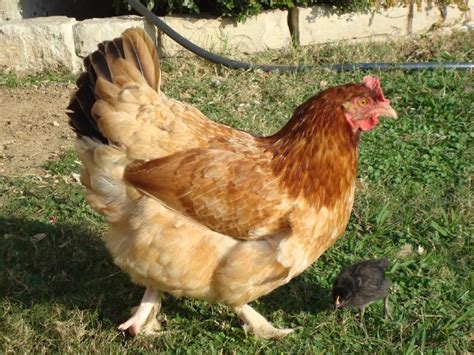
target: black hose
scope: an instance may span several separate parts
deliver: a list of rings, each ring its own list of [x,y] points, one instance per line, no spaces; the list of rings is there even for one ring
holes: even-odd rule
[[[193,53],[210,61],[234,69],[256,69],[268,72],[274,71],[283,72],[299,72],[313,70],[322,70],[339,72],[361,70],[373,70],[371,69],[385,70],[398,69],[406,71],[432,69],[450,69],[465,70],[474,69],[474,63],[470,63],[466,62],[462,63],[451,62],[445,63],[437,63],[433,62],[425,63],[367,63],[345,64],[321,65],[300,65],[296,66],[278,65],[271,65],[253,64],[226,58],[210,52],[194,44],[179,34],[149,10],[137,0],[127,0],[130,6],[155,25],[163,32],[179,44]]]

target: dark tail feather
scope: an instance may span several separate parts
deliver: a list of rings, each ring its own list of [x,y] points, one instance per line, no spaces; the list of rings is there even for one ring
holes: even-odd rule
[[[121,37],[113,40],[100,43],[97,50],[84,59],[84,66],[86,71],[80,75],[76,82],[77,90],[71,100],[67,108],[67,113],[70,119],[69,124],[80,137],[85,136],[94,138],[105,144],[109,143],[108,139],[104,137],[98,128],[97,122],[91,114],[91,110],[94,104],[99,98],[95,91],[96,82],[99,77],[113,83],[114,81],[111,68],[115,60],[122,58],[134,64],[150,86],[157,91],[159,90],[160,80],[160,68],[156,49],[153,42],[149,36],[141,29],[134,28],[124,32]]]
[[[124,58],[122,38],[117,38],[112,41],[106,46],[105,47],[105,52],[107,60],[109,66],[111,66],[113,61],[119,58]]]
[[[94,70],[96,77],[98,77],[103,78],[110,82],[112,82],[112,76],[109,68],[109,64],[106,57],[105,53],[100,50],[98,50],[90,55],[91,68]]]
[[[85,136],[94,138],[105,144],[109,141],[101,134],[97,126],[97,123],[90,113],[93,105],[96,100],[93,90],[91,87],[90,74],[86,72],[80,75],[76,82],[78,88],[71,100],[67,108],[67,114],[70,118],[69,123],[72,128],[80,137]]]

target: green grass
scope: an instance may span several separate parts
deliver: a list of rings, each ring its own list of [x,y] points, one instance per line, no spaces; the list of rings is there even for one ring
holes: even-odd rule
[[[48,83],[74,83],[76,79],[75,75],[68,73],[48,73],[32,74],[24,76],[17,75],[16,73],[9,72],[7,73],[0,73],[0,86],[3,86],[11,88],[34,86],[40,84],[44,85]]]
[[[473,225],[472,202],[474,94],[472,73],[451,71],[397,72],[371,72],[381,77],[385,95],[391,99],[400,116],[398,121],[385,120],[373,131],[364,135],[360,147],[359,185],[354,212],[344,236],[309,269],[290,283],[256,302],[255,307],[277,326],[302,328],[281,341],[262,341],[244,334],[237,319],[226,307],[198,301],[166,299],[162,311],[165,316],[164,331],[159,337],[132,339],[117,332],[116,326],[128,316],[127,309],[139,302],[142,290],[130,283],[126,275],[113,265],[100,239],[106,225],[84,202],[81,187],[70,176],[79,169],[73,151],[58,161],[47,162],[43,177],[0,178],[0,351],[5,352],[150,352],[278,352],[448,353],[472,352],[474,309],[472,305]],[[164,62],[164,90],[169,96],[192,103],[213,119],[260,134],[272,133],[286,121],[296,105],[325,86],[360,80],[366,73],[311,73],[283,75],[232,71],[194,59]],[[394,321],[384,321],[381,302],[369,306],[366,312],[367,335],[359,328],[356,314],[349,310],[331,311],[329,297],[332,281],[343,266],[362,259],[387,255],[393,261],[388,273],[392,283],[391,305]],[[439,58],[448,41],[454,57],[473,61],[473,51],[465,48],[466,33],[434,44],[433,58]],[[254,58],[261,63],[273,55],[275,61],[284,61],[286,55],[311,61],[310,48],[297,53],[267,54]],[[365,59],[385,58],[386,44],[373,47]],[[363,46],[332,48],[334,59],[358,48],[364,53]],[[399,253],[407,243],[416,251],[403,256]],[[425,252],[415,253],[420,246]]]

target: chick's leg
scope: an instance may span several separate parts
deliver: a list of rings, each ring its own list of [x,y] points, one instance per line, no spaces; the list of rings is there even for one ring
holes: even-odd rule
[[[388,301],[388,297],[387,295],[384,299],[384,314],[386,319],[389,318],[387,319],[393,320],[393,318],[390,313],[389,305]]]
[[[266,339],[276,339],[284,337],[293,331],[293,329],[278,329],[274,327],[261,315],[248,305],[242,305],[244,306],[234,307],[234,310],[242,321],[244,322],[244,331],[254,333],[258,337]]]
[[[365,309],[365,305],[359,308],[359,324],[361,328],[364,332],[365,336],[368,337],[368,334],[365,326],[364,317]]]
[[[135,310],[133,316],[119,326],[118,329],[123,331],[127,330],[133,337],[140,333],[147,335],[153,335],[160,329],[160,325],[157,320],[156,317],[160,310],[161,306],[161,301],[163,294],[155,288],[147,287],[140,304]]]
[[[362,324],[363,326],[364,322],[365,306],[361,306],[359,309],[359,319],[361,324]]]

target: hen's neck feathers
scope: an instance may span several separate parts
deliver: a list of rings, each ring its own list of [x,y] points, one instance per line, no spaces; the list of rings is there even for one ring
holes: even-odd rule
[[[280,177],[281,184],[288,190],[290,197],[295,198],[302,196],[308,203],[316,207],[324,207],[331,208],[340,198],[344,198],[351,187],[357,174],[357,148],[359,140],[359,132],[354,133],[344,117],[342,104],[353,96],[358,94],[359,85],[346,85],[341,87],[331,89],[313,97],[296,109],[295,113],[288,123],[275,135],[265,138],[266,150],[272,153],[272,167],[274,174]],[[352,90],[346,92],[349,86]]]

